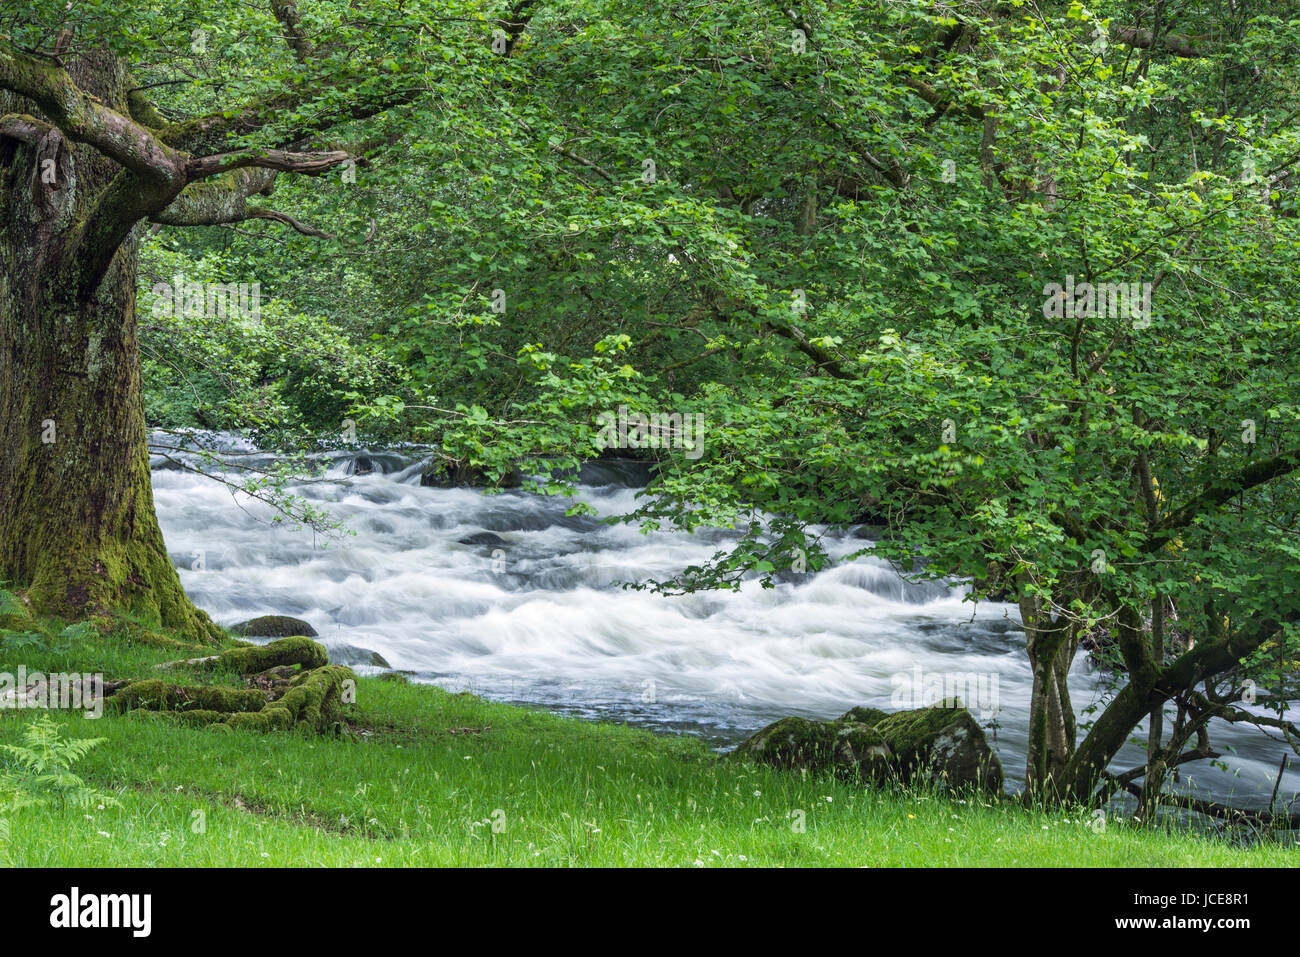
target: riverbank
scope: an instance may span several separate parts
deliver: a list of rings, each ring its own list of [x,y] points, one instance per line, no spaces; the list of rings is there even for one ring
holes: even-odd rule
[[[105,739],[73,765],[88,786],[116,800],[10,809],[4,855],[15,866],[414,866],[449,865],[570,866],[1294,866],[1300,850],[1273,843],[1246,850],[1212,838],[1145,829],[1111,818],[1103,829],[1087,814],[1029,812],[1009,803],[863,790],[832,779],[806,778],[720,759],[695,739],[585,721],[383,678],[361,678],[341,736],[202,728],[139,712],[87,721],[79,712],[0,711],[0,743],[19,744],[25,728],[40,714],[51,714],[64,737]],[[142,644],[155,638],[139,631],[63,639],[49,626],[23,641],[16,632],[0,632],[0,671],[100,672],[110,679],[156,675],[152,665],[190,655],[188,650]],[[186,669],[172,669],[168,679],[184,684],[215,680]]]

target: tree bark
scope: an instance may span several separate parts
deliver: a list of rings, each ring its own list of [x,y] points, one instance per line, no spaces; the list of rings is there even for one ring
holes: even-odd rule
[[[1019,601],[1033,677],[1030,707],[1030,723],[1025,784],[1025,798],[1032,802],[1052,802],[1058,798],[1064,782],[1063,777],[1075,750],[1077,727],[1067,682],[1068,674],[1076,649],[1077,639],[1068,623],[1052,619],[1050,610],[1042,599],[1022,593]]]
[[[26,139],[0,135],[0,579],[25,592],[35,614],[83,618],[120,610],[152,626],[179,629],[193,639],[215,638],[221,633],[186,597],[167,553],[154,510],[144,418],[136,320],[137,227],[102,201],[122,189],[127,172],[95,148],[66,138],[58,128],[37,120]],[[121,60],[106,50],[81,57],[69,71],[80,88],[110,107],[127,112],[127,76]],[[31,102],[0,90],[0,113],[35,114]],[[87,235],[92,230],[110,238],[111,249]],[[101,278],[87,278],[99,271],[96,256],[107,262]]]

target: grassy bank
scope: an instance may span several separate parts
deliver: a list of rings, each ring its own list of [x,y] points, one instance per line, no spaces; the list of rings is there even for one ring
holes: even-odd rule
[[[759,866],[767,865],[976,866],[1295,866],[1300,849],[1274,844],[1247,850],[1192,835],[1136,828],[1112,818],[1098,834],[1085,814],[1028,812],[1010,804],[861,790],[834,780],[809,779],[719,759],[697,741],[562,717],[424,686],[376,679],[360,679],[349,734],[327,737],[296,731],[265,733],[184,726],[170,719],[141,713],[87,720],[79,713],[54,713],[65,736],[105,738],[74,766],[88,784],[120,802],[37,806],[8,811],[7,861],[18,866],[581,865]],[[156,663],[189,655],[176,648],[144,646],[119,634],[59,642],[52,628],[42,641],[0,632],[0,671],[104,672],[109,678],[146,676]],[[0,711],[0,741],[15,745],[39,711]],[[197,683],[199,676],[180,671],[172,680]]]

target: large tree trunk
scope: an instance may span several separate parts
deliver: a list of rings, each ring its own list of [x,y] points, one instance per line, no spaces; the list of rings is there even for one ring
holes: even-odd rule
[[[102,281],[88,285],[69,241],[87,221],[90,203],[121,169],[90,146],[78,145],[52,129],[36,144],[0,137],[0,580],[24,590],[35,612],[79,619],[116,610],[132,613],[151,625],[184,630],[192,638],[214,637],[220,632],[187,599],[167,554],[155,514],[148,461],[135,311],[138,228],[118,247]],[[79,58],[73,73],[81,87],[108,105],[125,110],[126,76],[119,59],[105,51]],[[0,111],[36,113],[30,102],[0,92]]]

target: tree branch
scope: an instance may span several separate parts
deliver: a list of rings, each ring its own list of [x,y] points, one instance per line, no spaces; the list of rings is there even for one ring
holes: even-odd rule
[[[16,139],[31,145],[36,145],[52,130],[51,126],[27,114],[12,113],[0,117],[0,136]]]
[[[336,235],[318,229],[302,222],[284,213],[264,207],[249,208],[246,217],[250,219],[257,218],[271,220],[286,224],[301,234],[317,238],[330,239],[337,239]]]
[[[281,150],[254,149],[244,151],[211,155],[189,160],[186,166],[187,181],[191,182],[243,168],[258,168],[309,175],[319,175],[340,164],[354,158],[350,153],[340,150],[324,152],[296,152]]]
[[[314,57],[314,45],[303,28],[296,4],[290,0],[271,0],[271,10],[285,31],[285,40],[299,62],[305,64]]]
[[[148,129],[129,117],[116,112],[82,91],[63,69],[20,51],[6,41],[0,41],[0,86],[33,101],[50,121],[68,138],[91,146],[147,181],[178,186],[183,182],[183,158],[177,151],[161,141]]]
[[[1110,37],[1114,42],[1137,48],[1161,51],[1185,58],[1200,58],[1210,55],[1211,50],[1197,46],[1193,38],[1175,34],[1166,34],[1156,35],[1152,31],[1132,26],[1116,25],[1111,28]]]

